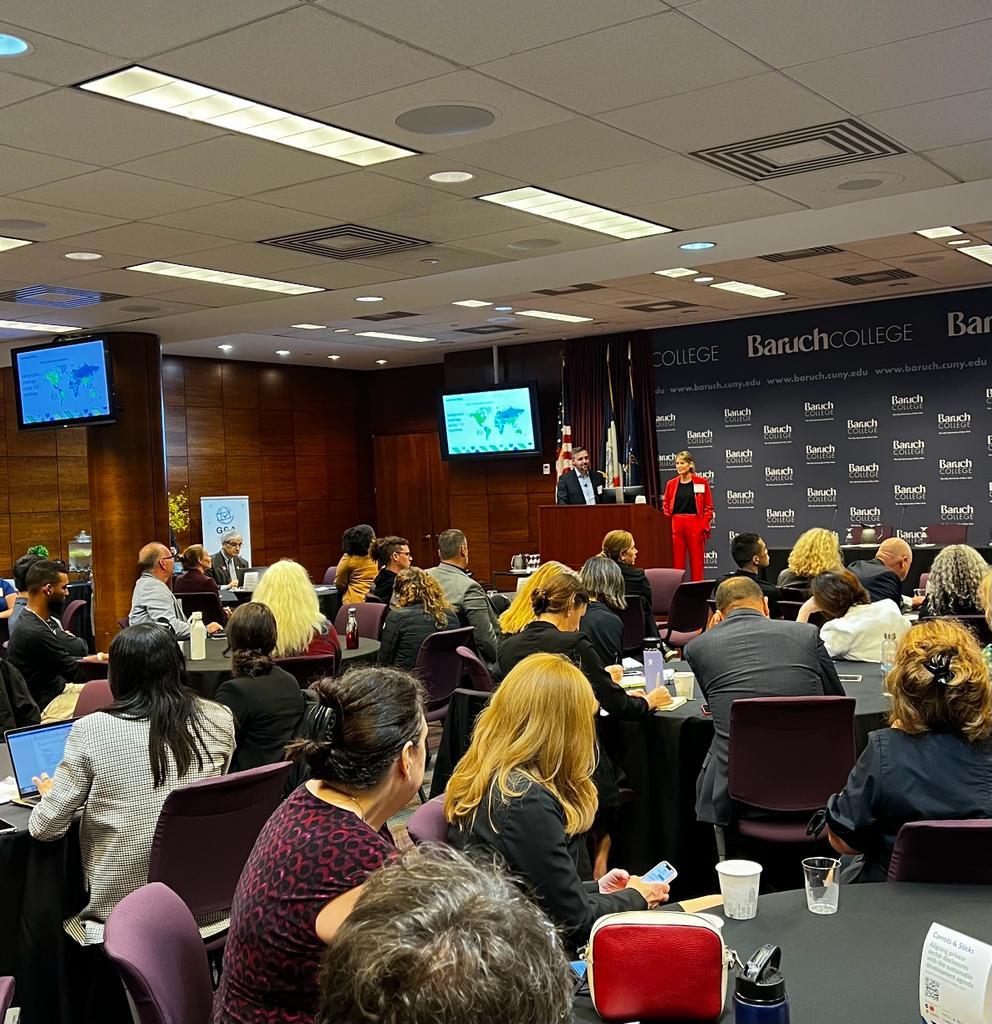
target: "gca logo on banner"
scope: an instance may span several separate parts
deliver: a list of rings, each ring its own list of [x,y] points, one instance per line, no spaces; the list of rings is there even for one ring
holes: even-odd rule
[[[751,409],[746,407],[737,409],[724,408],[724,424],[726,428],[747,427],[751,427]]]
[[[728,509],[753,509],[755,500],[755,491],[750,490],[726,490],[726,505]]]
[[[909,396],[891,395],[891,412],[893,416],[922,415],[924,411],[924,397],[919,394]]]
[[[849,440],[877,439],[878,435],[878,421],[874,419],[857,420],[847,419],[847,431]]]
[[[765,467],[765,482],[767,486],[791,486],[794,481],[794,473],[792,467],[783,467],[779,468]]]
[[[849,475],[848,482],[851,484],[878,484],[880,481],[880,468],[879,464],[874,462],[869,464],[855,464],[849,463]]]
[[[794,528],[796,523],[796,515],[794,509],[776,509],[768,508],[766,511],[766,526],[769,528]]]
[[[926,486],[922,484],[903,486],[905,485],[894,484],[894,501],[897,506],[906,506],[925,505],[927,500],[926,490]]]
[[[731,469],[749,469],[753,468],[753,450],[749,448],[743,449],[725,449],[726,468]],[[990,444],[990,453],[992,453],[992,444]]]
[[[807,444],[805,447],[807,465],[831,465],[835,464],[836,458],[836,447],[833,443],[822,445],[811,445]]]
[[[791,424],[775,425],[764,424],[763,429],[763,441],[765,445],[774,444],[787,444],[792,442],[792,428]]]
[[[836,506],[837,502],[837,492],[836,488],[817,488],[807,487],[807,499],[808,507],[812,508],[823,507],[832,508]]]
[[[940,480],[971,480],[973,465],[971,459],[949,460],[941,458],[939,461],[939,476]]]
[[[893,440],[892,445],[892,456],[894,461],[921,461],[926,459],[926,449],[925,440],[921,439],[906,441]]]
[[[943,435],[948,434],[966,434],[971,432],[971,415],[968,413],[958,413],[952,414],[938,413],[937,418],[938,433]]]

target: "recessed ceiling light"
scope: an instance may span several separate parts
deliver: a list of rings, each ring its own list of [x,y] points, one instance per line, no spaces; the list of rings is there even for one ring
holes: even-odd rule
[[[923,237],[929,239],[937,239],[961,235],[964,233],[955,227],[947,225],[945,226],[919,230],[914,232]]]
[[[336,127],[325,122],[318,121],[137,65],[80,84],[78,88],[221,128],[360,166],[366,166],[415,155],[414,151]]]
[[[327,357],[329,360],[336,361],[340,359],[340,355],[336,354],[332,354]]]
[[[323,288],[270,279],[172,263],[165,261],[154,261],[124,268],[132,271],[179,278],[203,284],[215,284],[254,289],[293,295],[305,294],[324,291]]]
[[[984,263],[992,265],[992,244],[979,244],[960,248],[956,250]]]
[[[292,329],[313,330],[321,330],[326,329],[326,325],[321,325],[305,323],[296,324],[290,325]]]
[[[886,183],[885,179],[868,177],[869,178],[849,178],[839,182],[836,186],[836,190],[849,191],[857,191],[874,189]]]
[[[487,322],[493,324],[507,324],[516,322],[516,318],[512,316],[500,316],[496,317],[488,318]]]
[[[679,249],[686,251],[697,251],[710,249],[716,247],[716,243],[705,241],[695,241],[680,244]]]
[[[701,276],[694,279],[693,283],[704,284],[708,284],[713,282],[714,278],[710,276]]]
[[[342,328],[337,328],[339,329],[334,329],[333,333],[348,333],[350,329]]]
[[[494,113],[484,108],[466,104],[435,104],[412,109],[400,114],[394,119],[394,123],[403,130],[418,134],[433,136],[446,136],[466,134],[481,130],[493,124],[496,118]]]
[[[387,333],[381,332],[369,331],[367,332],[356,332],[356,336],[387,340],[422,342],[432,342],[437,340],[435,338],[427,337],[412,336],[403,334]]]
[[[470,299],[468,300],[459,300],[452,303],[454,305],[469,308],[479,308],[492,306],[492,302]]]
[[[780,297],[786,294],[785,292],[737,281],[728,281],[710,285],[710,287],[758,298],[763,298]]]
[[[375,361],[377,365],[385,365],[387,364],[387,360],[383,359],[379,359]]]
[[[949,246],[958,246],[972,244],[972,240],[967,238],[961,239],[953,239],[945,243]]]
[[[558,246],[561,242],[557,239],[545,238],[524,238],[508,243],[507,248],[518,250],[527,251],[544,249]]]
[[[0,58],[20,56],[32,50],[31,44],[19,37],[8,34],[0,34]]]
[[[77,261],[88,261],[97,260],[103,258],[102,254],[94,252],[72,252],[64,254],[64,258]]]
[[[494,311],[503,313],[512,312],[514,307],[507,305],[501,305],[499,306],[494,306]]]
[[[360,302],[364,302],[368,303],[377,302],[383,301],[383,296],[378,296],[370,295],[368,296],[360,296],[355,298],[355,301]]]
[[[229,352],[233,350],[233,345],[229,344],[221,344],[216,347],[223,352]]]
[[[665,270],[659,270],[652,272],[656,275],[663,276],[670,278],[679,278],[696,275],[699,272],[691,268],[678,267]]]
[[[275,354],[281,357],[286,357],[291,354],[290,350],[281,349],[275,351]]]
[[[17,231],[29,231],[42,230],[50,226],[45,222],[13,218],[0,220],[0,230]]]
[[[22,330],[34,333],[62,333],[76,331],[80,329],[74,326],[44,324],[7,320],[0,320],[0,329]]]
[[[461,171],[441,171],[429,175],[428,180],[438,183],[461,183],[473,180],[475,176],[469,172]]]
[[[0,252],[6,251],[33,244],[31,241],[24,240],[10,237],[0,236]]]
[[[536,310],[527,310],[525,311],[517,311],[518,315],[534,318],[573,323],[586,322],[591,322],[594,318]]]
[[[650,222],[542,189],[528,186],[522,188],[480,196],[481,200],[614,237],[624,239],[632,239],[671,232],[672,228]]]

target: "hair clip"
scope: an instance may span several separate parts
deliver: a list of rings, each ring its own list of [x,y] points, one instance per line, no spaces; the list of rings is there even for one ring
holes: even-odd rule
[[[930,655],[924,663],[924,667],[931,673],[935,682],[945,687],[950,683],[953,677],[953,671],[951,667],[951,658],[957,654],[956,648]]]

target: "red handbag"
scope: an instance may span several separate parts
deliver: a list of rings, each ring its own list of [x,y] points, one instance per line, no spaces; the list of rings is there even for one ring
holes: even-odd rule
[[[729,967],[734,955],[724,944],[720,929],[700,915],[665,912],[638,911],[607,915],[594,923],[585,955],[590,993],[596,1011],[604,1021],[660,1020],[713,1021],[722,1015],[726,994]]]

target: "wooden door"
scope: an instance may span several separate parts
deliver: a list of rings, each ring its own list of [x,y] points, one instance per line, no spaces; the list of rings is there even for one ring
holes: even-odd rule
[[[449,526],[448,474],[446,464],[441,461],[438,432],[374,436],[376,530],[378,535],[395,534],[409,539],[415,566],[429,567],[437,563],[436,539],[438,534]]]

